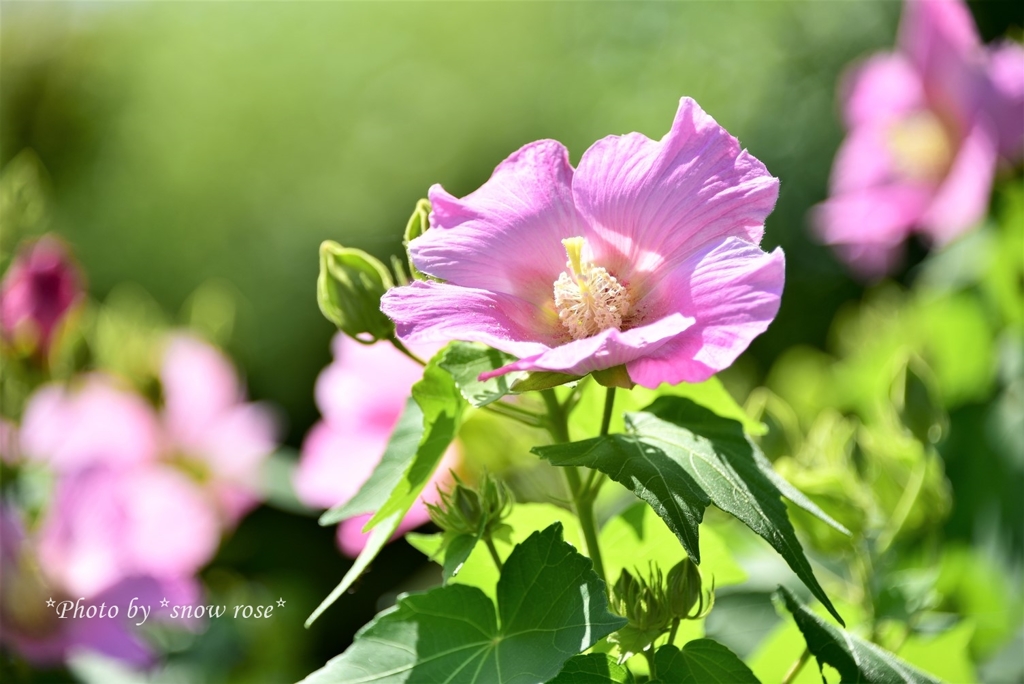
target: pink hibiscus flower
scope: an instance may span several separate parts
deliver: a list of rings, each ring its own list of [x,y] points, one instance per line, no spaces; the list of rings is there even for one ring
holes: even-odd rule
[[[552,371],[580,375],[624,365],[632,382],[652,388],[662,383],[700,382],[728,366],[776,316],[784,280],[784,256],[780,249],[768,254],[759,248],[765,220],[777,200],[778,180],[690,98],[683,98],[669,133],[657,143],[638,133],[603,138],[585,151],[575,171],[562,144],[547,139],[526,145],[500,164],[483,187],[459,200],[436,185],[430,189],[430,230],[409,245],[415,267],[444,282],[419,282],[387,292],[381,307],[395,322],[398,336],[413,344],[458,340],[478,341],[521,358],[494,374],[520,370]]]
[[[51,236],[44,236],[21,250],[9,268],[0,287],[0,330],[8,340],[29,339],[33,348],[46,355],[56,330],[70,310],[83,297],[81,275],[62,242]]]
[[[339,332],[332,342],[334,361],[321,372],[315,387],[316,402],[324,418],[308,432],[303,444],[301,460],[295,473],[294,484],[299,499],[311,507],[328,508],[352,498],[370,476],[384,452],[390,436],[401,414],[412,387],[422,376],[422,368],[388,344],[362,345]],[[369,535],[361,531],[370,516],[364,514],[342,522],[338,528],[338,545],[345,554],[354,557],[362,550]],[[427,522],[430,518],[423,500],[432,501],[436,493],[435,483],[429,483],[422,498],[415,502],[396,532],[396,537]],[[435,480],[443,483],[458,457],[451,447],[436,472]]]
[[[815,208],[811,219],[819,235],[863,278],[876,278],[890,271],[900,262],[903,241],[915,230],[937,245],[945,244],[977,224],[985,214],[999,158],[1019,159],[1024,139],[1024,49],[1011,43],[989,51],[982,46],[967,6],[959,0],[908,0],[904,9],[896,52],[875,55],[855,68],[843,82],[844,117],[850,132],[836,156],[830,183],[832,198]]]

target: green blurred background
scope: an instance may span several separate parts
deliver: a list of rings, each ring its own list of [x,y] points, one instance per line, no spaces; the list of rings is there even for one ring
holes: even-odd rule
[[[466,3],[100,3],[3,2],[0,25],[0,166],[26,147],[34,148],[51,176],[55,229],[71,243],[88,275],[91,294],[99,299],[124,281],[140,284],[169,312],[177,312],[199,284],[214,278],[231,284],[241,304],[229,349],[247,374],[250,394],[281,406],[293,448],[318,416],[311,392],[316,375],[329,360],[330,324],[319,315],[314,292],[318,244],[328,237],[386,258],[399,252],[401,230],[417,199],[436,181],[458,196],[477,188],[501,159],[526,142],[550,136],[567,144],[575,162],[591,142],[605,135],[639,131],[657,139],[668,130],[680,96],[691,95],[782,181],[779,205],[768,221],[764,247],[783,246],[787,255],[787,284],[781,315],[741,362],[739,376],[758,382],[783,350],[797,343],[824,347],[834,312],[862,293],[827,250],[809,240],[804,212],[825,196],[831,159],[842,136],[835,99],[838,78],[849,61],[893,44],[901,4],[894,2]],[[296,600],[286,623],[233,649],[205,640],[211,664],[244,679],[244,667],[273,681],[304,674],[344,648],[354,630],[374,613],[376,596],[398,584],[420,557],[401,544],[387,550],[363,585],[365,592],[331,611],[306,640],[300,622],[340,577],[347,563],[333,548],[332,531],[318,529],[311,519],[263,508],[245,522],[210,572],[238,572]],[[1021,26],[1021,11],[1013,2],[971,5],[986,40]],[[259,638],[271,644],[254,656],[250,651]]]

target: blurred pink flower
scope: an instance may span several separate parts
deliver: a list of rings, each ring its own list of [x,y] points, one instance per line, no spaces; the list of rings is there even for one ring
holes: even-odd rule
[[[121,467],[156,460],[161,450],[161,438],[158,420],[151,406],[137,394],[122,388],[108,375],[94,374],[80,379],[73,389],[55,384],[42,386],[30,397],[24,413],[21,431],[21,449],[27,458],[44,462],[58,473],[70,473],[98,465]]]
[[[817,232],[861,277],[876,278],[890,271],[900,261],[903,241],[915,230],[941,246],[977,224],[985,214],[999,157],[1019,159],[1024,139],[1024,49],[1011,43],[988,51],[982,46],[967,6],[959,0],[908,0],[905,5],[896,52],[877,54],[856,67],[843,82],[844,117],[850,133],[837,153],[831,177],[831,198],[814,209],[811,219]]]
[[[82,296],[81,275],[62,242],[54,237],[47,235],[21,249],[8,270],[0,287],[0,331],[7,340],[28,340],[33,348],[43,354],[47,353],[55,330],[73,306]]]
[[[89,604],[119,607],[115,618],[58,618],[55,607],[72,596],[71,592],[47,579],[40,570],[33,542],[26,535],[18,515],[5,507],[0,510],[0,640],[36,665],[56,665],[78,650],[95,651],[134,665],[147,665],[153,661],[153,650],[140,638],[139,631],[127,615],[127,607],[133,598],[139,603],[154,606],[164,597],[176,604],[192,604],[198,599],[198,586],[190,577],[161,581],[148,577],[134,577],[122,580],[105,591],[89,598]],[[56,605],[46,606],[51,598]]]
[[[260,497],[262,467],[265,460],[277,447],[275,417],[267,406],[245,402],[245,391],[230,360],[216,348],[194,337],[184,334],[170,336],[164,354],[161,374],[164,402],[162,417],[167,438],[174,457],[200,477],[216,498],[227,521],[233,525],[258,502]]]
[[[777,201],[778,180],[690,98],[682,98],[670,131],[657,143],[638,133],[607,137],[590,146],[574,171],[565,148],[557,141],[543,140],[526,145],[499,165],[485,185],[460,200],[436,185],[430,189],[431,229],[409,245],[416,268],[446,282],[419,282],[390,290],[382,299],[382,310],[394,320],[400,338],[413,344],[459,340],[478,341],[521,358],[490,375],[519,370],[555,371],[579,375],[624,365],[632,381],[649,388],[663,383],[700,382],[728,366],[776,316],[784,281],[784,256],[780,249],[768,254],[759,249],[765,220]]]
[[[65,588],[71,595],[94,596],[129,577],[148,576],[167,581],[192,576],[213,557],[219,545],[221,528],[216,512],[204,492],[182,472],[160,462],[132,466],[99,466],[60,478],[51,504],[42,521],[38,535],[38,553],[43,572],[53,583]]]
[[[302,456],[295,474],[294,484],[299,499],[311,507],[328,508],[350,499],[370,476],[384,452],[391,433],[401,414],[412,387],[423,375],[420,367],[389,344],[363,345],[338,332],[332,343],[334,361],[321,372],[315,387],[316,402],[324,418],[308,432],[302,447]],[[423,499],[434,501],[435,483],[445,481],[457,458],[455,449],[451,447],[438,468],[434,483],[430,483],[404,519],[396,537],[427,522],[429,518]],[[360,516],[342,522],[338,529],[338,545],[346,555],[355,556],[363,549],[368,535],[361,531],[369,516]]]

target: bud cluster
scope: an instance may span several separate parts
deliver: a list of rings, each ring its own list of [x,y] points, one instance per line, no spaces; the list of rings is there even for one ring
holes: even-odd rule
[[[454,535],[467,534],[486,536],[492,535],[511,511],[514,501],[512,493],[504,483],[486,473],[477,488],[468,487],[456,474],[451,473],[456,485],[448,491],[438,490],[440,500],[438,504],[426,504],[432,521],[443,530]]]
[[[611,606],[614,611],[628,620],[628,624],[611,639],[620,646],[623,658],[646,649],[663,634],[671,630],[673,636],[679,621],[700,619],[706,616],[713,606],[714,584],[705,594],[700,573],[695,563],[687,557],[671,568],[666,578],[657,566],[651,565],[646,578],[637,571],[636,576],[624,568],[611,591]]]

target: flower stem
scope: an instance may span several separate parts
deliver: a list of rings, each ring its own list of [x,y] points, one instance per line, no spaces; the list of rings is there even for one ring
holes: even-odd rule
[[[591,490],[583,486],[578,468],[569,466],[562,468],[569,492],[583,533],[586,551],[592,562],[595,571],[602,580],[606,580],[599,544],[593,505],[594,501]],[[552,390],[543,390],[542,392],[549,414],[549,430],[556,443],[566,443],[570,441],[566,414],[563,407]]]
[[[491,538],[489,534],[484,537],[485,543],[495,564],[500,573],[503,569],[503,564]]]
[[[657,678],[657,674],[654,653],[654,647],[651,645],[642,651],[648,663],[649,669],[649,677],[652,682]]]
[[[789,669],[781,681],[781,684],[791,684],[800,672],[810,656],[810,651],[806,646],[802,653],[796,662]]]
[[[674,643],[681,620],[677,616],[672,622],[670,632],[669,632],[667,644],[672,645]]]
[[[548,425],[546,417],[510,404],[502,402],[494,402],[483,407],[487,411],[506,417],[531,427],[544,428]]]
[[[425,366],[427,363],[412,352],[393,334],[389,339],[393,346],[412,360],[421,366]]]
[[[616,387],[608,387],[606,390],[606,394],[604,410],[601,427],[600,436],[604,436],[608,434],[614,406]]]

